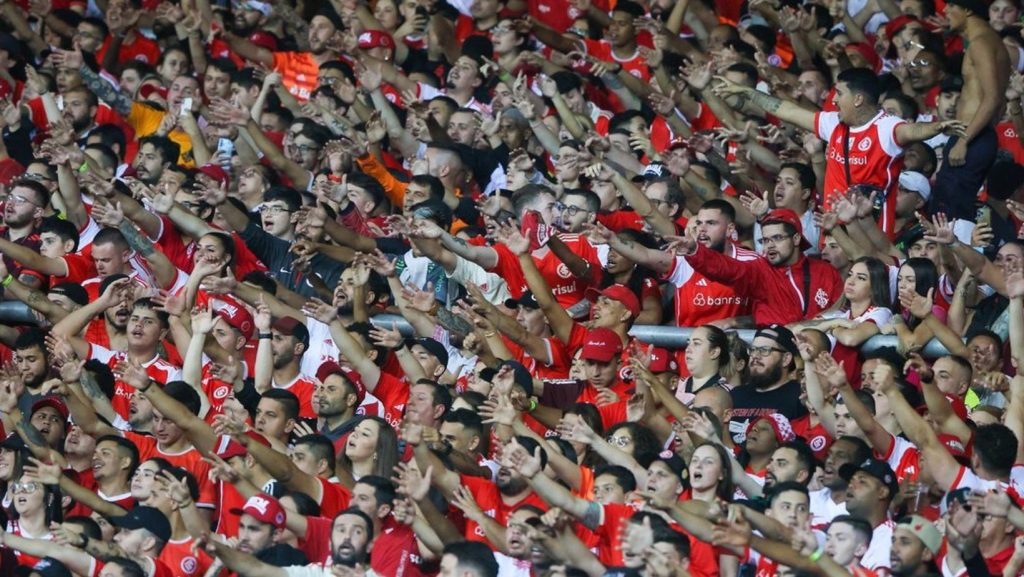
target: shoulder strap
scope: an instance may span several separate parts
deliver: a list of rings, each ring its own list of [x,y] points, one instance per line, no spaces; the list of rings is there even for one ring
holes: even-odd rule
[[[803,308],[803,315],[805,319],[809,309],[810,298],[811,300],[810,289],[811,278],[810,271],[810,260],[808,257],[804,257],[803,270],[803,285],[804,289]]]
[[[849,152],[850,142],[850,126],[844,123],[843,122],[844,130],[843,144],[844,160],[844,168],[846,179],[847,189],[851,188],[853,185],[851,174]]]

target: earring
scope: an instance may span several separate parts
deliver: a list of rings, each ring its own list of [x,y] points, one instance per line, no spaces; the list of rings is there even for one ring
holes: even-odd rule
[[[375,463],[376,462],[378,458],[378,454],[376,453],[374,453],[372,457],[372,459]]]

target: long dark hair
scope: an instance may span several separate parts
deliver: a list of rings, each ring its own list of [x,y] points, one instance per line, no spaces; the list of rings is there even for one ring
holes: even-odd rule
[[[900,266],[908,266],[914,271],[915,277],[915,291],[918,295],[927,296],[930,289],[937,289],[938,285],[939,275],[938,270],[934,262],[927,258],[919,257],[909,258]],[[913,329],[922,321],[911,316],[907,323],[909,328]],[[894,310],[902,314],[903,309],[897,294],[894,300]]]
[[[889,308],[891,301],[889,287],[889,279],[888,268],[878,258],[867,256],[856,259],[851,265],[864,264],[868,271],[868,278],[870,286],[870,300],[872,305],[879,307]]]

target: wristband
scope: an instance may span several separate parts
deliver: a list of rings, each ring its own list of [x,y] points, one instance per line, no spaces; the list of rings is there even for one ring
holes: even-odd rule
[[[12,274],[8,274],[3,280],[4,281],[0,281],[0,286],[6,287],[8,286],[15,280]]]
[[[150,387],[151,387],[153,382],[152,379],[150,379],[144,388],[138,388],[139,392],[143,393],[147,392]]]
[[[77,169],[77,172],[82,173],[84,173],[88,171],[89,167],[88,162],[84,161],[83,161],[82,165]]]
[[[821,557],[823,555],[824,551],[824,550],[820,548],[808,556],[808,559],[813,562],[817,562]]]
[[[536,399],[531,397],[528,412],[532,412],[538,407],[538,403]]]
[[[262,340],[263,339],[271,339],[272,337],[272,333],[266,332],[267,333],[262,332],[258,334],[258,339]]]
[[[494,337],[497,333],[497,331],[491,331],[483,334],[485,338],[489,338]]]

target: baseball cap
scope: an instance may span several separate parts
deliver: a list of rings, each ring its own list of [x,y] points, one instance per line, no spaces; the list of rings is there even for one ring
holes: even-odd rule
[[[333,360],[327,360],[320,365],[316,372],[316,377],[319,382],[324,383],[328,377],[335,375],[339,375],[349,381],[354,386],[357,396],[357,405],[362,404],[366,393],[365,387],[359,373],[346,365],[342,365]]]
[[[931,187],[930,183],[925,175],[916,171],[903,171],[899,177],[899,186],[909,191],[917,193],[923,200],[928,201],[931,194]]]
[[[877,73],[881,67],[882,61],[880,57],[875,51],[872,45],[865,42],[861,42],[857,43],[851,43],[846,45],[846,51],[852,50],[860,54],[868,63],[871,67],[872,71]]]
[[[781,223],[791,225],[801,236],[801,241],[800,248],[805,251],[811,246],[808,240],[804,237],[802,223],[799,216],[790,209],[778,208],[769,212],[762,220],[762,227],[771,224],[776,224]]]
[[[686,464],[681,457],[673,451],[667,449],[660,452],[654,460],[662,462],[672,470],[676,477],[681,478],[683,473],[687,469]]]
[[[23,440],[18,433],[12,433],[0,442],[0,448],[16,451],[24,449],[26,446]]]
[[[394,50],[396,46],[394,40],[391,35],[384,31],[378,30],[366,30],[358,36],[358,47],[362,49],[369,49],[382,47]]]
[[[785,351],[791,353],[795,357],[799,357],[799,350],[797,346],[795,337],[789,329],[782,325],[777,324],[773,324],[760,329],[755,334],[755,339],[761,337],[772,340],[782,347]]]
[[[521,306],[531,309],[538,310],[540,306],[532,292],[527,289],[518,299],[512,298],[506,299],[505,304],[506,308],[515,309]]]
[[[310,564],[308,558],[302,551],[284,543],[278,543],[262,550],[255,555],[258,560],[269,565],[277,567],[284,567],[306,565]]]
[[[596,303],[598,297],[603,296],[609,299],[618,301],[624,305],[634,318],[640,314],[641,310],[640,301],[634,292],[624,285],[619,284],[615,284],[600,290],[592,288],[586,290],[584,296],[593,303]]]
[[[167,99],[168,89],[161,86],[150,84],[143,84],[139,89],[139,94],[143,100],[147,100],[154,95],[164,99]]]
[[[422,337],[414,340],[414,344],[418,344],[428,351],[432,356],[436,357],[438,361],[442,366],[447,367],[449,358],[449,354],[445,346],[433,338],[427,337]]]
[[[932,522],[919,515],[912,515],[898,520],[897,526],[906,529],[916,537],[934,554],[938,553],[941,547],[943,540],[942,536]]]
[[[65,565],[59,561],[50,557],[45,557],[36,562],[32,569],[31,573],[35,573],[43,577],[72,577],[71,573]]]
[[[237,515],[247,514],[261,522],[269,524],[278,529],[285,528],[286,513],[278,500],[268,495],[262,493],[251,496],[246,502],[242,508],[234,508],[229,511]]]
[[[667,349],[655,347],[651,350],[650,357],[650,362],[647,368],[653,373],[661,373],[678,370],[678,364],[674,356]]]
[[[507,360],[499,365],[498,373],[502,367],[507,366],[511,367],[513,371],[514,384],[518,385],[524,389],[528,395],[533,396],[533,377],[527,368],[522,364],[517,361],[511,360]]]
[[[965,446],[957,436],[943,433],[938,435],[938,438],[940,442],[954,458],[959,460],[968,458]]]
[[[238,331],[241,335],[247,339],[251,337],[254,326],[253,318],[251,314],[245,307],[238,304],[216,300],[211,302],[211,306],[218,316]]]
[[[226,171],[219,165],[215,164],[206,164],[198,168],[196,172],[206,175],[218,183],[224,185],[228,185],[230,181],[230,178]]]
[[[601,362],[606,363],[610,362],[622,353],[623,348],[622,341],[618,334],[608,328],[600,327],[601,328],[592,329],[588,332],[581,352],[581,359]]]
[[[30,415],[45,407],[50,407],[56,410],[62,417],[66,421],[69,417],[69,411],[65,403],[60,398],[56,397],[50,396],[38,400],[32,405]]]
[[[309,335],[308,328],[301,322],[293,317],[285,316],[277,319],[272,325],[272,329],[276,330],[286,336],[291,336],[296,338],[308,347],[309,341]]]
[[[113,525],[120,528],[132,530],[141,529],[146,529],[163,541],[168,541],[171,537],[171,528],[167,517],[158,509],[146,506],[140,506],[134,508],[125,515],[113,517],[110,520]]]
[[[234,457],[246,455],[248,452],[244,446],[227,436],[223,436],[218,439],[218,444],[215,449],[216,455],[223,460],[227,460]],[[245,433],[246,436],[265,446],[270,447],[270,442],[262,435],[256,431],[250,430]]]
[[[853,477],[856,472],[861,471],[879,480],[885,486],[889,489],[889,499],[894,498],[898,490],[898,485],[895,474],[890,466],[884,461],[872,458],[869,458],[859,465],[849,463],[840,467],[839,473],[841,478],[848,481]]]

